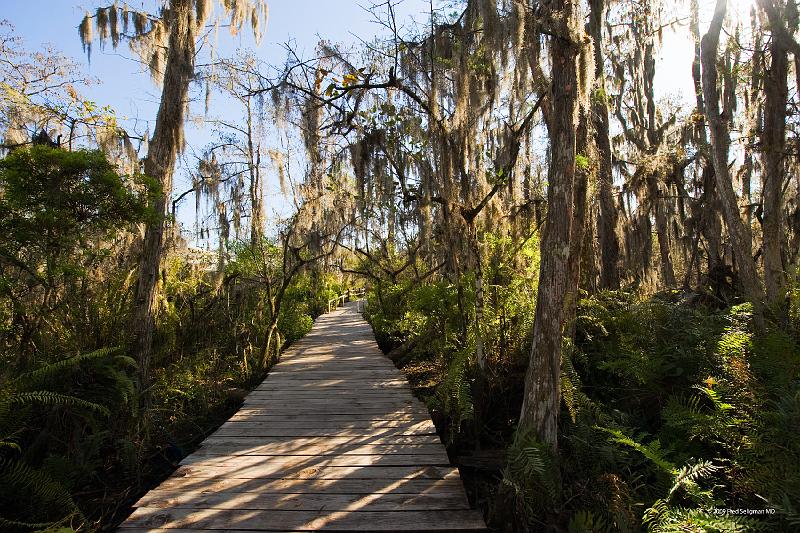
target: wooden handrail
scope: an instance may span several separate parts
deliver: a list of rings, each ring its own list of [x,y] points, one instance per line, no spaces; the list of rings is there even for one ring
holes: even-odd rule
[[[366,292],[366,288],[361,288],[354,291],[349,290],[342,294],[334,298],[328,300],[328,308],[327,312],[331,312],[333,310],[346,303],[347,299],[351,298],[355,296],[361,297],[364,296]],[[336,304],[334,307],[334,301]]]

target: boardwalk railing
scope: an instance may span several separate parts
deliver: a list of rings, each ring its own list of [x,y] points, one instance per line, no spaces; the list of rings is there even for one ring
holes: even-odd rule
[[[334,310],[343,305],[348,301],[357,296],[359,299],[365,295],[366,291],[363,287],[354,291],[349,290],[337,297],[328,300],[328,308],[327,312]]]

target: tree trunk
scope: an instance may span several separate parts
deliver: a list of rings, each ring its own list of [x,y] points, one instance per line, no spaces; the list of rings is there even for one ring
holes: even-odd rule
[[[139,381],[145,389],[150,381],[149,371],[154,325],[154,312],[158,280],[164,245],[164,236],[166,224],[166,210],[172,191],[172,182],[177,156],[183,146],[183,127],[189,84],[193,74],[194,50],[195,46],[192,16],[192,2],[188,0],[173,0],[169,17],[170,34],[168,55],[165,69],[161,100],[147,157],[144,162],[144,173],[159,182],[161,190],[152,207],[159,220],[148,225],[145,232],[139,267],[139,275],[130,326],[134,353],[139,365]]]
[[[707,162],[702,171],[703,192],[702,197],[701,228],[706,243],[708,264],[707,268],[709,273],[717,272],[722,265],[722,258],[721,254],[722,244],[721,240],[722,230],[719,214],[719,200],[716,191],[716,178],[713,164]]]
[[[786,149],[786,108],[788,97],[789,46],[783,32],[773,32],[770,47],[771,64],[765,75],[764,91],[765,95],[763,130],[761,136],[764,168],[763,177],[763,239],[762,244],[767,305],[776,313],[780,321],[785,322],[788,309],[786,303],[787,280],[783,260],[783,190],[786,179],[785,153]],[[787,8],[778,13],[768,11],[771,25],[784,24],[783,20],[774,20],[778,14],[788,19],[789,36],[797,30],[797,16]]]
[[[249,192],[251,207],[250,241],[252,247],[257,247],[263,238],[263,201],[260,168],[260,143],[258,146],[254,143],[252,107],[250,97],[245,99],[247,130],[248,169],[250,177]]]
[[[719,202],[717,198],[713,163],[710,156],[702,161],[702,171],[701,178],[703,190],[701,202],[700,227],[706,243],[708,265],[706,270],[710,273],[716,272],[721,264],[721,236],[720,211]],[[701,39],[699,31],[699,8],[697,0],[693,0],[691,7],[691,31],[695,45],[695,53],[692,68],[692,74],[695,90],[697,119],[695,134],[698,144],[705,148],[708,144],[708,136],[706,132],[705,107],[703,95],[702,78]]]
[[[761,315],[763,300],[763,293],[752,255],[752,236],[750,228],[745,226],[740,218],[737,200],[728,167],[728,159],[730,140],[728,126],[720,112],[717,64],[717,53],[720,34],[727,9],[727,0],[717,0],[713,19],[708,32],[701,40],[702,81],[706,112],[710,133],[712,158],[715,172],[716,183],[724,219],[729,232],[734,255],[737,265],[741,289],[747,299],[752,302],[757,316]]]
[[[566,330],[564,336],[570,339],[574,339],[581,273],[581,268],[588,218],[588,203],[587,192],[591,170],[589,166],[576,167],[573,192],[573,212],[571,225],[570,246],[570,252],[568,261],[567,292],[565,308],[565,315],[563,320]],[[589,110],[581,107],[578,125],[576,132],[576,145],[578,153],[583,154],[589,161],[593,160],[592,148],[590,144],[591,133],[589,129]]]
[[[668,226],[668,220],[665,211],[664,201],[661,197],[658,178],[655,174],[649,173],[646,179],[648,194],[651,204],[656,224],[656,229],[658,240],[660,256],[660,266],[661,280],[663,285],[668,288],[674,288],[676,284],[674,269],[671,257]]]
[[[560,402],[560,367],[564,305],[568,287],[567,265],[570,251],[573,191],[576,166],[576,126],[578,115],[578,56],[581,38],[579,24],[583,20],[577,0],[554,0],[551,4],[556,36],[551,39],[552,89],[552,111],[550,123],[550,161],[547,198],[548,202],[546,224],[543,233],[538,295],[535,312],[532,350],[525,381],[525,389],[519,424],[521,431],[532,430],[541,441],[557,450],[557,431]]]
[[[617,290],[620,286],[619,263],[619,245],[616,233],[618,216],[613,194],[612,151],[610,137],[609,114],[605,82],[603,46],[603,25],[605,18],[605,0],[590,0],[589,32],[594,42],[595,82],[595,92],[592,96],[592,123],[598,163],[599,215],[597,227],[601,253],[600,287],[604,289]]]

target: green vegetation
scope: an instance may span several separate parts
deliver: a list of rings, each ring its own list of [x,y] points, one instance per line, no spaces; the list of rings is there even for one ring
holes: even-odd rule
[[[369,316],[378,336],[390,346],[415,345],[403,361],[419,392],[452,432],[452,452],[468,455],[478,442],[482,448],[505,450],[506,464],[501,470],[487,466],[473,473],[480,480],[478,498],[486,503],[498,527],[513,518],[506,526],[516,530],[559,524],[568,531],[790,531],[800,525],[800,348],[795,337],[776,327],[755,335],[749,304],[720,309],[706,307],[696,293],[671,292],[645,298],[624,292],[606,292],[581,300],[575,324],[575,341],[566,348],[562,368],[563,398],[558,458],[530,434],[514,434],[518,403],[508,403],[508,397],[521,390],[523,374],[511,371],[515,361],[523,360],[529,347],[505,344],[502,330],[484,329],[493,354],[509,353],[508,358],[490,358],[487,364],[489,387],[481,420],[476,421],[473,397],[477,371],[467,358],[461,358],[456,325],[461,320],[451,287],[438,284],[418,287],[412,291],[400,284],[383,290],[382,302],[375,296],[370,299]],[[500,304],[486,307],[500,312],[501,317],[487,316],[487,324],[495,320],[530,328],[530,300],[505,300]],[[756,516],[724,514],[724,509],[767,509]],[[519,277],[514,277],[498,293],[519,294]],[[452,302],[431,309],[424,302]]]
[[[127,503],[155,480],[169,473],[181,458],[239,405],[244,391],[261,380],[272,361],[262,353],[272,316],[267,287],[282,275],[279,268],[263,268],[282,263],[282,249],[267,241],[255,247],[241,244],[222,274],[201,269],[176,249],[165,265],[156,321],[156,350],[152,363],[153,381],[145,391],[136,383],[137,362],[125,354],[125,326],[132,304],[132,278],[136,268],[126,251],[129,230],[152,217],[146,205],[155,188],[142,176],[120,176],[102,153],[35,147],[16,150],[0,161],[0,340],[2,351],[0,405],[0,530],[23,531],[62,527],[85,529],[97,522],[111,523],[124,517]],[[287,285],[277,323],[283,345],[305,335],[331,295],[341,290],[335,279],[308,271],[294,277]]]

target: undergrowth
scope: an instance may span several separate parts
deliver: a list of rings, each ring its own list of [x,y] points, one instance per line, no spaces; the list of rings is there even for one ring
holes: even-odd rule
[[[481,410],[473,386],[480,377],[472,356],[474,332],[467,319],[467,335],[459,334],[462,323],[455,284],[440,282],[418,287],[401,284],[383,288],[382,296],[371,295],[368,316],[386,350],[405,345],[414,346],[404,363],[409,368],[427,368],[428,387],[421,390],[450,445],[451,455],[459,459],[472,450],[491,448],[503,457],[500,468],[489,464],[475,473],[480,494],[472,494],[497,530],[516,531],[622,532],[792,531],[800,526],[800,348],[791,331],[774,326],[756,335],[749,304],[718,310],[698,306],[690,295],[672,293],[643,298],[624,292],[608,292],[580,300],[573,341],[565,339],[562,372],[563,399],[558,455],[554,455],[531,436],[514,434],[521,398],[524,365],[531,349],[523,340],[532,318],[532,303],[505,299],[502,305],[487,305],[487,344],[491,347],[485,374],[489,391]],[[474,293],[468,290],[466,300],[474,313]],[[516,335],[517,343],[508,343],[501,335]],[[503,328],[492,329],[493,320],[503,322]],[[495,395],[512,396],[499,401]],[[509,332],[508,324],[520,325]]]

